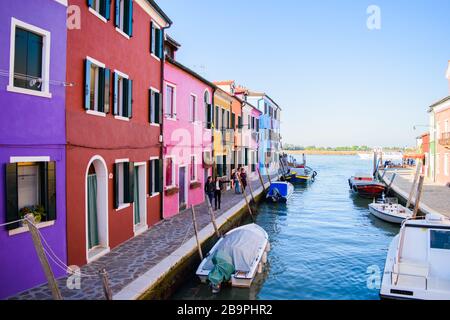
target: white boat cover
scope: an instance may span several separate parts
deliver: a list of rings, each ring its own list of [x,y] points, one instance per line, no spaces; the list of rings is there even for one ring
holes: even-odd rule
[[[250,272],[253,264],[256,259],[259,250],[266,242],[267,234],[262,228],[255,224],[251,224],[243,228],[239,228],[232,232],[226,234],[217,249],[217,251],[223,251],[231,257],[236,271]],[[206,258],[207,260],[203,267],[204,270],[212,270],[214,266],[212,259],[214,255],[213,253]]]

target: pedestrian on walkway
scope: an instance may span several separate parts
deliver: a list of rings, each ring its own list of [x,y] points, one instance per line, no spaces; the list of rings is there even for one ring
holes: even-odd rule
[[[224,184],[226,183],[230,183],[230,181],[227,181],[222,178],[218,178],[217,176],[214,183],[215,187],[215,209],[216,211],[221,209],[221,200],[222,192],[224,189]]]
[[[239,179],[241,168],[240,166],[234,173],[233,178],[235,193],[240,195],[241,191]]]
[[[205,193],[207,196],[211,206],[212,206],[213,202],[213,198],[215,197],[215,185],[211,176],[210,175],[207,179],[207,180],[204,187]]]
[[[247,174],[244,168],[241,168],[240,177],[242,185],[243,191],[245,191],[247,186]]]

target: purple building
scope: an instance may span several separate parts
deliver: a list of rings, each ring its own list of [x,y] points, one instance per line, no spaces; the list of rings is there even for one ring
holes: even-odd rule
[[[17,221],[27,210],[33,212],[36,219],[41,221],[38,225],[42,235],[54,252],[63,262],[67,261],[66,252],[65,159],[65,89],[66,67],[66,16],[67,4],[65,0],[16,0],[1,2],[0,18],[0,191],[0,298],[5,298],[27,289],[46,282],[44,274],[33,245],[29,230],[19,222],[5,225],[5,223]],[[50,262],[56,277],[63,275],[65,271]]]

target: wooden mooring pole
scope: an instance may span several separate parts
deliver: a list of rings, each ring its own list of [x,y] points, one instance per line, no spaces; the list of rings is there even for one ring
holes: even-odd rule
[[[417,182],[418,182],[422,166],[422,162],[423,161],[419,160],[416,165],[416,170],[414,179],[411,188],[408,201],[407,200],[406,208],[409,208],[411,205],[414,194],[415,189]]]
[[[243,187],[242,181],[240,176],[238,174],[238,179],[241,189],[242,189],[242,193],[246,203],[247,207],[249,211],[249,213],[252,218],[253,222],[255,221],[255,220],[252,209],[251,208],[249,200],[247,199],[247,195],[246,191]]]
[[[203,255],[200,241],[199,237],[197,224],[196,219],[195,209],[194,206],[191,206],[192,217],[193,219],[193,224],[196,238],[197,246],[200,258],[203,260]]]
[[[99,270],[99,275],[102,281],[102,284],[105,297],[106,300],[113,300],[113,296],[111,288],[110,288],[108,275],[106,269],[102,268],[104,269]]]
[[[377,169],[377,151],[374,151],[373,167],[373,172],[374,176],[375,176]]]
[[[248,185],[250,192],[251,197],[254,204],[256,203],[254,195],[253,189],[250,178],[249,180]]]
[[[413,218],[416,218],[418,214],[420,206],[420,204],[422,193],[424,181],[424,177],[425,176],[421,175],[419,181],[417,192],[417,196],[416,197],[414,210],[413,214]]]
[[[61,300],[63,299],[59,289],[55,278],[52,270],[49,263],[42,244],[41,238],[38,231],[37,227],[35,225],[35,220],[34,215],[28,214],[25,218],[25,222],[28,226],[36,252],[37,254],[48,282],[48,285],[51,291],[54,300]]]
[[[266,192],[265,184],[259,168],[257,169],[259,177],[264,193]]]
[[[207,197],[208,210],[209,210],[210,215],[213,226],[215,230],[215,232],[218,238],[220,238],[221,237],[217,224],[214,212],[213,213],[212,205],[209,199],[209,197]]]
[[[397,172],[395,172],[392,176],[386,192],[386,195],[388,195],[391,189],[395,179],[397,176]]]

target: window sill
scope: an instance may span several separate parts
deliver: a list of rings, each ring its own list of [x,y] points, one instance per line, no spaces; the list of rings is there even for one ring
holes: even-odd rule
[[[156,192],[158,193],[152,193],[150,196],[150,198],[152,198],[156,197],[160,195],[160,192]]]
[[[125,204],[123,204],[119,205],[119,206],[115,211],[117,212],[130,207],[132,205],[129,203]]]
[[[17,228],[9,231],[9,236],[13,236],[19,234],[25,233],[29,231],[29,230],[28,226],[22,226],[24,227]],[[43,222],[39,223],[36,225],[38,229],[49,227],[54,225],[55,223],[55,221],[49,221],[47,222]]]
[[[130,36],[124,32],[124,31],[117,27],[116,26],[115,30],[124,37],[128,40],[130,40]]]
[[[86,113],[90,115],[102,117],[106,117],[106,114],[105,113],[93,110],[86,110]]]
[[[177,118],[176,117],[172,117],[166,116],[166,120],[173,121],[177,121]]]
[[[110,248],[108,247],[96,247],[89,250],[87,259],[87,263],[90,263],[100,258],[110,252]]]
[[[160,127],[160,124],[156,123],[150,123],[150,126],[156,127]]]
[[[104,17],[98,12],[92,8],[90,6],[89,8],[89,12],[90,12],[102,21],[102,22],[107,23],[108,20]]]
[[[28,89],[17,87],[10,85],[7,86],[7,91],[10,92],[16,93],[29,95],[41,97],[46,98],[52,98],[52,94],[50,92],[38,91]]]
[[[162,59],[158,57],[153,53],[151,53],[151,56],[155,59],[160,62],[161,60]]]
[[[129,122],[130,120],[131,119],[126,117],[120,116],[114,116],[114,118],[118,120],[125,121]]]

